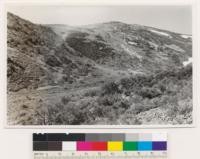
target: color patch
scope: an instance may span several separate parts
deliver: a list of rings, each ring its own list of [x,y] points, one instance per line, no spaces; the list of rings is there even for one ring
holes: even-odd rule
[[[125,141],[125,134],[121,134],[116,133],[112,134],[111,139],[112,140],[107,140],[110,141]]]
[[[48,151],[62,151],[62,142],[58,141],[60,142],[53,141],[55,142],[48,142]]]
[[[40,141],[42,142],[33,142],[33,151],[48,151],[48,142],[44,142]]]
[[[152,141],[167,141],[167,134],[165,133],[153,133],[152,136]]]
[[[99,134],[98,137],[98,141],[112,141],[112,134],[110,133],[106,133],[104,134]]]
[[[48,139],[48,138],[47,134],[33,134],[33,141],[47,141]]]
[[[78,143],[77,141],[77,150],[80,151],[92,151],[92,143],[90,142],[83,142],[79,141]]]
[[[152,134],[148,133],[143,133],[139,134],[139,141],[152,141]]]
[[[167,142],[153,142],[153,150],[156,151],[160,151],[167,150]]]
[[[101,135],[93,133],[88,133],[90,134],[86,134],[85,139],[85,141],[99,141],[99,136]]]
[[[118,141],[114,142],[116,141],[110,141],[112,142],[108,142],[108,151],[123,151],[123,142],[116,142]]]
[[[48,141],[85,141],[85,134],[77,133],[72,134],[58,133],[50,133],[47,135]]]
[[[62,150],[65,151],[76,151],[77,148],[76,143],[77,142],[62,142]]]
[[[125,141],[138,141],[139,139],[139,134],[135,134],[137,133],[133,134],[126,134],[125,137]]]
[[[107,151],[107,142],[93,142],[92,145],[92,150],[95,151]]]
[[[138,151],[152,151],[152,142],[138,142]]]
[[[123,150],[126,151],[137,151],[138,149],[138,143],[136,142],[123,142]]]

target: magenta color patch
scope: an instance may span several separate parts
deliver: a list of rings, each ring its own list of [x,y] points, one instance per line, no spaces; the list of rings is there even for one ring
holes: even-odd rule
[[[90,142],[86,142],[82,141],[84,142],[78,141],[77,144],[77,151],[92,151],[92,143]]]

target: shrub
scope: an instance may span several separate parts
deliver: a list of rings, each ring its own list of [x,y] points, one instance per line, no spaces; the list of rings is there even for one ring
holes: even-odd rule
[[[117,98],[116,97],[112,95],[107,95],[109,96],[103,96],[99,97],[97,101],[99,105],[108,106],[113,106],[113,105],[117,100]]]
[[[88,90],[85,94],[84,96],[88,97],[86,96],[92,97],[97,96],[99,93],[99,91],[95,89],[91,89],[93,90]]]
[[[65,104],[64,105],[68,104],[71,99],[71,98],[67,96],[68,97],[62,97],[61,99],[61,103]]]
[[[63,65],[62,64],[55,56],[51,55],[47,56],[49,57],[46,57],[45,61],[49,66],[56,67]]]
[[[108,94],[121,93],[121,92],[118,87],[118,85],[114,82],[108,82],[110,83],[106,83],[102,88],[102,95]]]
[[[161,91],[159,89],[155,88],[153,88],[143,87],[142,89],[137,91],[137,95],[138,94],[144,98],[148,98],[151,99],[161,95]]]

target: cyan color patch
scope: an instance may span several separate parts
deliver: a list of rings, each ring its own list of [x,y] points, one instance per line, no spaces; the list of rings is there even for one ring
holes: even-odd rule
[[[152,142],[147,142],[143,141],[145,142],[138,142],[138,151],[152,151]]]

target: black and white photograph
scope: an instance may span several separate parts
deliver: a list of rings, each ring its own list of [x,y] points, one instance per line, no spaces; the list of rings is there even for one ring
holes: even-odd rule
[[[151,126],[155,125],[164,126],[170,125],[174,126],[189,125],[193,125],[193,102],[192,39],[192,6],[188,5],[112,5],[108,6],[98,5],[94,6],[45,5],[10,4],[6,6],[7,56],[7,125],[12,126],[73,125],[77,126],[90,125],[114,125],[143,126],[147,125]]]

